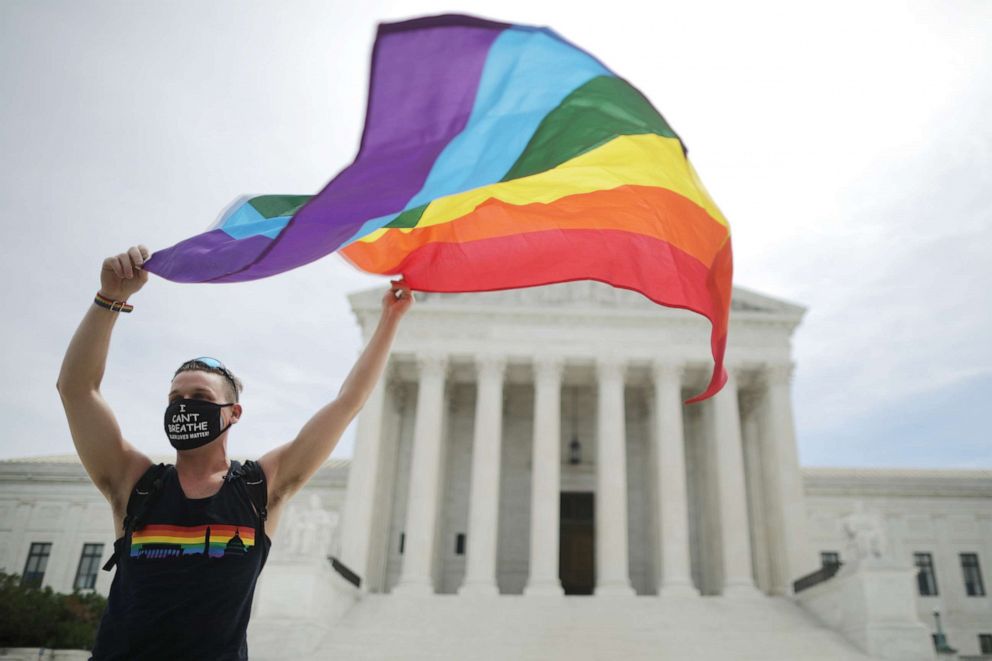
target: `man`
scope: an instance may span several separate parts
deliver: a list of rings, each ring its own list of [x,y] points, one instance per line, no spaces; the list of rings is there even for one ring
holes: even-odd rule
[[[145,246],[136,246],[103,262],[100,290],[69,344],[57,383],[76,450],[91,479],[111,504],[116,532],[115,555],[117,568],[93,653],[93,659],[247,659],[246,631],[255,584],[286,501],[307,482],[331,453],[344,430],[358,414],[382,372],[400,320],[414,299],[407,285],[396,279],[382,300],[383,310],[377,329],[341,387],[336,398],[316,413],[291,441],[242,466],[228,460],[227,445],[230,427],[238,423],[243,411],[239,398],[242,383],[218,360],[205,357],[184,362],[172,378],[164,422],[166,435],[177,451],[174,466],[158,467],[124,438],[113,413],[100,392],[112,330],[118,317],[133,308],[126,301],[146,284],[149,275],[141,268],[149,253]]]

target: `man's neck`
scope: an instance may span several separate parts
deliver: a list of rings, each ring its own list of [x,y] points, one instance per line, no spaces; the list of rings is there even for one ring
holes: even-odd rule
[[[226,438],[219,438],[214,441],[199,448],[177,452],[176,467],[178,472],[193,479],[204,479],[221,472],[226,472],[230,466],[226,451]]]

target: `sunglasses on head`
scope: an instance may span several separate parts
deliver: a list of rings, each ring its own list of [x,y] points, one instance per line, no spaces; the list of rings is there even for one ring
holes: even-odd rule
[[[184,370],[201,366],[220,371],[223,375],[231,384],[234,390],[235,396],[237,399],[238,391],[238,387],[233,375],[220,360],[211,357],[203,356],[186,361],[177,369],[176,374]]]

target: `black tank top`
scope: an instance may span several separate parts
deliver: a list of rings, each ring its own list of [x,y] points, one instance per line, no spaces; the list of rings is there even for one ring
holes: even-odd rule
[[[119,560],[110,590],[107,607],[97,633],[92,659],[97,661],[125,659],[220,660],[247,659],[246,632],[256,581],[268,555],[270,541],[264,531],[264,523],[251,504],[244,477],[230,478],[239,462],[233,462],[219,491],[209,498],[191,499],[184,496],[175,469],[170,465],[164,477],[160,495],[150,508],[140,528],[114,542]]]

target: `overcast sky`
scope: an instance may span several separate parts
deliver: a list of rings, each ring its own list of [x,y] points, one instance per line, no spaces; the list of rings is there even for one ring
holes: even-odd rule
[[[593,54],[644,92],[686,142],[696,169],[733,227],[736,284],[809,308],[794,337],[794,407],[802,465],[992,468],[988,413],[992,402],[992,122],[992,2],[608,2],[460,2],[138,2],[0,1],[0,217],[3,223],[1,458],[74,451],[54,385],[65,346],[98,287],[101,260],[137,242],[161,249],[204,229],[240,194],[316,192],[355,156],[363,121],[370,51],[376,23],[453,10],[514,23],[546,25]],[[234,457],[254,456],[291,437],[312,413],[334,395],[363,346],[346,294],[388,284],[388,278],[359,273],[335,255],[278,277],[235,285],[178,285],[153,277],[116,328],[104,388],[128,438],[149,454],[171,453],[161,427],[169,376],[181,360],[202,354],[219,356],[245,380],[245,416],[229,446]],[[332,456],[349,457],[353,446],[354,423]]]

